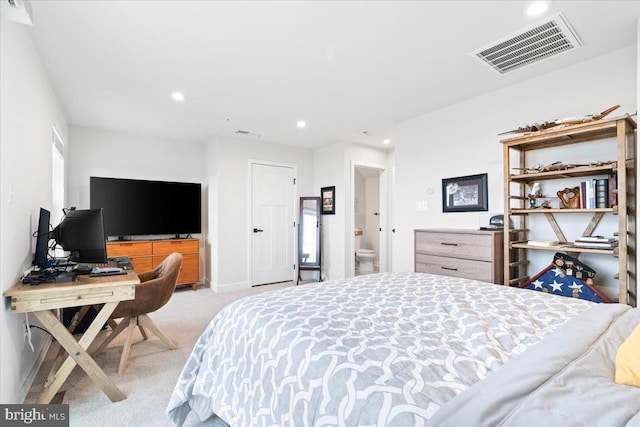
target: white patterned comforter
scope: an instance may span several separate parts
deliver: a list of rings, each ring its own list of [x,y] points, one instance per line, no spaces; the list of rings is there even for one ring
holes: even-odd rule
[[[445,403],[504,364],[512,355],[520,353],[562,323],[593,306],[590,302],[468,280],[420,273],[383,273],[274,291],[239,300],[226,307],[214,318],[197,342],[173,392],[167,411],[173,422],[180,426],[192,410],[201,421],[216,415],[232,426],[421,426]]]

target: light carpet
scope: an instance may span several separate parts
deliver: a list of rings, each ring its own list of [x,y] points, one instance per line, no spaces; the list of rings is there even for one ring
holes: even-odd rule
[[[200,288],[195,292],[189,287],[178,288],[168,303],[149,317],[177,344],[177,350],[171,350],[152,333],[148,333],[149,339],[143,342],[140,333],[136,330],[137,338],[132,345],[125,372],[119,376],[117,372],[125,333],[116,338],[104,351],[94,356],[97,363],[127,397],[124,401],[113,403],[80,368],[76,367],[61,389],[64,394],[62,402],[70,405],[70,425],[86,427],[147,426],[161,427],[173,425],[165,413],[173,389],[182,369],[196,341],[215,315],[224,307],[235,300],[248,296],[293,286],[293,282],[261,286],[241,291],[217,294],[206,288]],[[53,342],[25,403],[34,403],[50,370],[58,344]],[[95,347],[111,332],[101,331],[90,349]]]

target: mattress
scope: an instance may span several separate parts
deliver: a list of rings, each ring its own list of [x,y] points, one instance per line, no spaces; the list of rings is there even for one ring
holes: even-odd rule
[[[168,415],[176,425],[182,425],[186,418],[204,420],[218,417],[233,426],[385,426],[423,426],[447,402],[504,365],[512,357],[523,352],[570,319],[597,306],[591,302],[469,280],[421,273],[382,273],[341,280],[299,286],[249,297],[230,304],[214,318],[198,340],[177,382],[167,409]]]

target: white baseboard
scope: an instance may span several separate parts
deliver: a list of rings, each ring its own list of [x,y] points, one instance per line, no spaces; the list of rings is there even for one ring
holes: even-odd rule
[[[16,402],[24,402],[29,392],[42,365],[52,342],[51,336],[47,335],[38,350],[38,353],[31,368],[28,373],[26,377],[22,383],[20,389],[17,394]]]
[[[219,293],[231,292],[240,290],[244,290],[249,288],[248,282],[245,281],[241,282],[232,283],[224,284],[219,284],[215,285],[210,283],[210,287],[214,292]]]

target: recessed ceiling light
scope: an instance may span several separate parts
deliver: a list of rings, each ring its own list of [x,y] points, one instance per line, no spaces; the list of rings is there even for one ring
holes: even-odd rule
[[[385,145],[389,145],[391,142],[391,140],[389,139],[385,139],[381,142]]]
[[[176,102],[181,102],[185,100],[185,96],[182,92],[176,91],[171,93],[171,98]]]
[[[306,122],[302,120],[298,120],[300,121],[297,121],[296,125],[298,128],[302,128],[306,127]]]
[[[526,12],[528,16],[536,16],[546,11],[549,5],[547,1],[535,1],[529,5]]]

